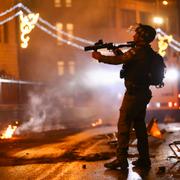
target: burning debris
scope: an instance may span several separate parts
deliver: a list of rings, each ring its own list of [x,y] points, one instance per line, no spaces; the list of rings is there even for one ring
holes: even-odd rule
[[[0,138],[3,139],[8,139],[12,138],[13,134],[14,134],[16,129],[17,129],[17,126],[8,125],[8,127],[5,131],[1,136]]]
[[[158,124],[158,120],[156,118],[152,118],[152,119],[149,124],[147,128],[147,130],[148,134],[152,136],[153,137],[160,139],[163,139],[162,133],[159,128]]]

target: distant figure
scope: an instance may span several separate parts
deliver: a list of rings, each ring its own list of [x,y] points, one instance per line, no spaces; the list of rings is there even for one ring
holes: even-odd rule
[[[137,24],[139,25],[134,28],[134,33],[133,37],[135,45],[131,49],[124,53],[120,49],[116,49],[114,52],[115,56],[105,56],[98,52],[93,52],[91,56],[101,62],[115,65],[124,64],[120,73],[120,77],[125,79],[125,84],[126,90],[120,110],[120,114],[118,124],[118,137],[117,158],[111,162],[103,165],[107,168],[114,169],[118,168],[125,169],[128,167],[128,161],[127,161],[129,142],[129,135],[132,128],[134,128],[136,133],[137,141],[137,147],[139,154],[138,160],[134,161],[133,165],[144,168],[148,169],[151,167],[151,163],[149,155],[148,138],[145,121],[146,107],[150,100],[152,96],[151,90],[149,88],[150,84],[148,75],[149,67],[151,63],[153,51],[150,44],[154,39],[156,35],[156,32],[154,28],[148,25]]]

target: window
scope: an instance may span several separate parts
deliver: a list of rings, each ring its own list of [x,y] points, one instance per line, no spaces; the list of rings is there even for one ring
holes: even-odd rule
[[[7,23],[5,24],[0,26],[0,43],[7,43],[8,41],[8,24]]]
[[[72,7],[72,0],[54,0],[54,7],[58,8],[63,6],[68,7]],[[62,3],[62,1],[63,1],[63,2]]]
[[[59,32],[58,31],[62,31],[63,29],[63,24],[61,23],[56,23],[56,25],[57,31],[58,29],[57,34],[57,35],[59,38],[57,41],[58,46],[59,45],[62,45],[62,41],[59,39],[62,39],[62,34],[63,33]]]
[[[56,23],[56,25],[58,32],[57,30],[57,35],[59,38],[59,40],[57,40],[57,44],[60,45],[62,45],[62,43],[60,39],[63,39],[62,33],[60,31],[64,30],[63,29],[63,24],[61,23]],[[69,23],[67,24],[66,25],[66,32],[71,35],[73,35],[74,28],[73,24]],[[72,41],[72,37],[68,37],[68,40],[71,41]]]
[[[62,6],[62,4],[61,0],[54,0],[54,7],[57,7],[58,8]]]
[[[58,61],[57,64],[58,72],[59,77],[60,76],[64,75],[64,61]]]
[[[66,25],[67,33],[71,35],[73,35],[73,32],[74,28],[73,24],[69,23],[67,24]],[[71,40],[72,42],[72,38],[70,37],[68,37],[70,42]]]
[[[75,73],[75,62],[74,61],[70,61],[68,62],[69,74],[74,75]]]
[[[131,25],[135,24],[136,22],[136,14],[135,10],[121,10],[121,21],[122,19],[121,23],[122,22],[121,24],[123,28],[127,28]]]
[[[66,0],[66,7],[72,7],[72,0]]]

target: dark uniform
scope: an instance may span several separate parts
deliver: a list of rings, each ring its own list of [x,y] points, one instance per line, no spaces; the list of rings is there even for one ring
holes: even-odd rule
[[[132,126],[135,130],[137,139],[137,145],[140,159],[144,159],[145,161],[149,161],[149,152],[147,134],[145,121],[146,107],[149,102],[151,98],[151,92],[149,88],[148,75],[149,60],[151,56],[152,49],[151,49],[150,45],[146,44],[137,44],[137,46],[131,49],[125,53],[119,56],[102,56],[99,62],[103,62],[109,64],[123,64],[124,68],[122,71],[121,76],[124,76],[125,80],[125,84],[126,90],[120,111],[120,114],[118,124],[118,140],[117,157],[121,162],[127,159],[127,155],[129,140],[129,136]]]
[[[151,98],[151,92],[149,88],[150,84],[149,77],[149,70],[152,60],[153,51],[150,46],[149,43],[153,41],[156,35],[156,31],[152,26],[139,24],[137,28],[136,26],[134,37],[135,47],[124,53],[120,52],[114,56],[105,56],[98,52],[93,52],[92,57],[96,59],[100,62],[117,65],[119,64],[123,64],[123,67],[121,71],[120,76],[125,79],[125,84],[126,90],[120,111],[120,114],[118,124],[118,138],[117,159],[109,163],[104,164],[104,167],[114,169],[119,167],[123,169],[128,167],[127,154],[128,153],[129,135],[132,128],[134,127],[136,135],[138,141],[137,146],[139,153],[139,159],[131,164],[141,167],[145,167],[150,168],[151,164],[149,156],[148,140],[145,121],[146,107],[149,102]]]

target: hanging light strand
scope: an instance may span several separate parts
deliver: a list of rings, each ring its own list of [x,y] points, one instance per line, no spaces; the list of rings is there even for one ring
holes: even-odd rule
[[[71,34],[67,33],[64,31],[57,29],[55,25],[54,27],[52,24],[40,17],[39,16],[39,21],[46,25],[50,28],[68,37],[79,41],[83,43],[84,43],[92,45],[96,42],[94,42],[90,41],[83,38],[78,37]],[[22,4],[21,7],[28,13],[33,13],[31,10]]]
[[[0,25],[2,25],[10,21],[16,17],[22,14],[22,11],[20,11],[15,14],[9,17],[2,21],[0,21]]]
[[[70,41],[63,39],[56,34],[46,28],[38,23],[36,23],[36,25],[37,27],[45,32],[54,38],[62,42],[68,44],[66,45],[70,45],[77,48],[81,50],[84,50],[84,47]]]
[[[158,29],[157,27],[156,32],[161,34],[165,36],[168,36],[168,34],[167,34],[159,28]],[[180,43],[173,38],[172,37],[172,42],[176,45],[180,47]]]
[[[52,24],[40,17],[39,16],[39,21],[47,26],[52,29],[64,35],[76,40],[80,41],[80,42],[92,45],[95,43],[92,41],[86,40],[86,39],[75,36],[71,34],[67,33],[64,31],[57,29],[57,27],[52,25]],[[21,3],[18,3],[9,9],[1,13],[0,12],[0,17],[5,15],[9,13],[18,8],[22,8],[24,10],[28,13],[32,13],[32,11]],[[44,32],[51,32],[50,34],[54,34],[53,37],[57,36],[55,37],[59,39],[57,40],[66,41],[64,42],[70,45],[74,44],[75,48],[76,46],[80,49],[82,49],[82,46],[80,46],[70,41],[65,40],[59,37],[53,33],[46,28],[39,24],[37,25],[41,26],[41,29],[48,30]],[[180,43],[173,38],[172,37],[171,43],[170,41],[169,46],[179,52],[180,50]],[[0,21],[0,25],[1,25],[7,22],[20,15],[21,13],[20,11],[18,12],[12,16],[9,17],[2,21]],[[155,30],[159,33],[165,36],[165,35],[168,36],[166,33],[159,28]]]
[[[10,8],[7,10],[1,13],[0,12],[0,17],[5,15],[9,13],[18,8],[22,7],[22,5],[23,4],[19,3],[17,4],[11,8]]]

